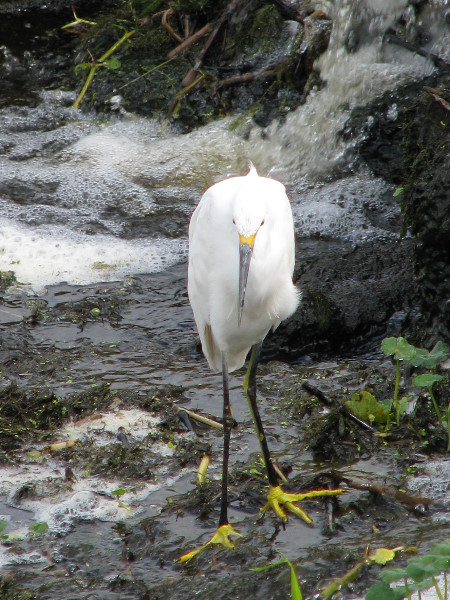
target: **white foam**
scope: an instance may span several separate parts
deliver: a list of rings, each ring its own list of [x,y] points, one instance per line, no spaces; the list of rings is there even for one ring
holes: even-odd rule
[[[172,240],[160,238],[143,241],[129,241],[103,235],[89,236],[58,228],[41,227],[34,229],[1,218],[0,223],[0,271],[13,270],[21,283],[30,284],[38,290],[56,282],[66,282],[70,284],[86,284],[94,282],[119,280],[127,275],[160,271],[181,259],[186,252],[186,242],[182,240]]]
[[[159,467],[155,467],[154,477],[151,482],[141,480],[127,485],[117,478],[75,472],[76,481],[67,481],[65,477],[65,464],[58,461],[58,452],[43,454],[35,458],[23,454],[21,464],[0,466],[0,496],[4,497],[14,507],[16,495],[23,487],[31,486],[34,494],[20,499],[20,509],[30,512],[28,522],[6,516],[7,526],[5,533],[12,538],[26,538],[29,534],[29,524],[39,522],[46,522],[51,533],[63,536],[69,532],[77,521],[89,521],[98,520],[110,522],[133,517],[150,508],[157,514],[162,507],[148,503],[147,499],[153,492],[170,487],[187,472],[182,468],[174,475],[168,475],[168,461],[162,461]],[[98,448],[108,443],[116,443],[118,433],[125,434],[129,440],[141,441],[161,420],[140,409],[124,409],[96,414],[64,426],[54,437],[57,442],[76,439],[83,444],[87,442]],[[13,552],[2,552],[0,547],[0,566],[17,562],[41,562],[39,553],[28,556],[15,556]],[[167,458],[174,454],[174,448],[162,442],[153,442],[150,450],[152,454]],[[112,492],[120,488],[125,492],[120,497],[121,505]],[[192,435],[188,433],[175,435],[175,444],[178,438]],[[43,445],[34,449],[42,450]]]

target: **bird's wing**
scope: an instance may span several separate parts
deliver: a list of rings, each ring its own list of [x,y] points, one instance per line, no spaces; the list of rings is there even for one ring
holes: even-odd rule
[[[208,196],[205,194],[191,217],[189,228],[189,255],[188,278],[188,293],[202,346],[203,351],[212,370],[221,371],[221,355],[214,341],[210,323],[210,266],[208,262],[210,255],[208,248],[212,242],[208,222]]]

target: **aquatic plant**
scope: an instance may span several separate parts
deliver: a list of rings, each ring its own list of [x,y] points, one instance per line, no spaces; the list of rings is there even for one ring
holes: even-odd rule
[[[422,556],[417,556],[409,559],[405,568],[392,568],[382,570],[378,576],[383,581],[373,585],[366,594],[365,600],[400,600],[404,598],[411,600],[413,594],[417,592],[420,600],[420,592],[426,590],[434,588],[438,600],[448,600],[450,596],[448,584],[448,573],[450,569],[450,538],[443,542],[434,544],[429,552]],[[403,582],[404,585],[390,587],[394,582]]]
[[[382,340],[381,349],[386,355],[392,356],[396,362],[396,371],[393,398],[379,401],[371,392],[364,390],[355,393],[346,403],[348,409],[359,418],[372,424],[385,424],[385,431],[389,430],[392,417],[394,413],[397,426],[400,422],[400,417],[407,409],[410,397],[406,395],[399,399],[400,377],[400,362],[416,367],[421,367],[429,369],[434,369],[450,356],[450,349],[448,345],[439,341],[430,352],[423,348],[418,348],[411,344],[403,337],[389,337]],[[448,450],[450,450],[450,404],[442,415],[432,390],[434,384],[443,380],[443,376],[429,372],[416,375],[413,379],[413,385],[427,388],[437,416],[439,423],[444,422],[447,428],[448,441]]]
[[[412,357],[416,348],[408,343],[406,339],[402,337],[396,338],[391,337],[383,339],[380,349],[387,355],[393,356],[396,361],[396,370],[395,383],[392,407],[395,409],[397,427],[399,424],[400,418],[400,414],[406,410],[409,398],[404,396],[400,401],[398,398],[400,378],[400,361],[404,361]]]
[[[369,566],[373,564],[384,565],[394,559],[397,552],[404,551],[415,551],[415,548],[408,548],[401,546],[393,548],[379,548],[369,554],[367,547],[363,558],[359,561],[343,575],[335,578],[327,587],[322,589],[320,593],[320,597],[326,600],[331,597],[337,592],[357,578],[361,570],[365,566]]]
[[[249,569],[255,572],[261,572],[269,569],[275,567],[282,565],[287,564],[290,570],[291,594],[291,600],[302,600],[303,598],[299,583],[296,574],[295,569],[291,561],[282,553],[279,553],[283,556],[282,560],[259,567],[256,567]]]
[[[78,108],[86,93],[91,83],[96,72],[101,66],[113,70],[120,68],[121,64],[120,60],[116,58],[110,58],[115,51],[127,41],[130,37],[136,33],[136,29],[127,32],[126,28],[120,25],[112,25],[117,28],[124,30],[122,37],[118,40],[103,54],[96,61],[91,55],[92,61],[80,63],[75,66],[75,74],[80,69],[88,72],[82,88],[78,96],[73,105],[74,108]],[[95,22],[79,18],[73,8],[74,20],[61,28],[66,29],[83,25],[96,26]]]
[[[396,412],[396,424],[399,425],[400,414],[406,410],[408,402],[408,397],[404,397],[399,400],[398,397],[400,377],[400,361],[415,367],[421,367],[433,369],[450,356],[450,349],[448,345],[440,341],[437,343],[431,351],[413,346],[403,337],[389,337],[382,340],[381,349],[386,355],[393,356],[396,362],[396,373],[393,400],[393,406]],[[435,400],[434,401],[435,408],[440,422],[441,420],[440,413]],[[433,383],[440,380],[439,376],[435,376]],[[431,381],[431,378],[426,378],[422,381]],[[424,387],[429,387],[427,383]]]

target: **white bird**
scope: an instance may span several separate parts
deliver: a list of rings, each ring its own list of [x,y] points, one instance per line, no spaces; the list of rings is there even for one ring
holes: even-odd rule
[[[306,497],[338,494],[342,490],[317,490],[300,494],[285,493],[279,485],[277,475],[272,463],[256,401],[256,368],[261,344],[268,332],[294,313],[299,303],[300,295],[293,282],[295,258],[295,238],[292,212],[284,185],[273,179],[259,176],[252,164],[247,176],[229,178],[213,185],[205,192],[191,218],[189,229],[188,293],[205,357],[214,372],[222,372],[224,405],[223,410],[224,444],[221,507],[218,530],[212,539],[200,548],[181,556],[181,562],[186,562],[211,543],[219,543],[232,548],[231,535],[240,535],[227,521],[227,477],[230,435],[233,422],[228,391],[228,373],[242,367],[251,348],[252,353],[244,385],[260,443],[267,471],[269,483],[268,502],[262,510],[272,509],[286,522],[287,516],[281,505],[310,523],[311,520],[301,508],[293,503]]]

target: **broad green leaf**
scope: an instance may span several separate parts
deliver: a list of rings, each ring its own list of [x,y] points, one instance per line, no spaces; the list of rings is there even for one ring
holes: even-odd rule
[[[431,552],[434,554],[438,554],[444,556],[450,557],[450,538],[446,540],[445,541],[434,544],[431,548]]]
[[[413,382],[414,386],[431,388],[436,382],[442,381],[443,376],[435,374],[429,373],[424,373],[426,374],[417,375],[413,377]]]
[[[126,490],[122,488],[119,488],[111,492],[112,495],[119,497],[122,495],[124,495],[126,492]]]
[[[347,401],[346,405],[352,413],[353,413],[358,417],[366,421],[375,421],[381,423],[385,423],[387,413],[383,406],[381,405],[371,393],[363,390],[363,391],[353,394],[351,400]]]
[[[385,354],[390,355],[394,355],[397,349],[398,340],[399,339],[394,337],[390,337],[388,338],[384,338],[382,341],[381,345],[381,349]]]
[[[436,568],[432,565],[426,564],[422,559],[422,557],[417,557],[419,558],[410,559],[407,564],[406,571],[406,575],[411,578],[418,582],[424,580],[424,579],[436,574]]]
[[[381,582],[373,585],[368,591],[365,597],[365,600],[401,600],[405,595],[405,589],[401,588],[391,589],[385,582]]]
[[[384,582],[389,584],[396,581],[405,579],[406,575],[406,569],[398,568],[387,568],[389,569],[384,569],[379,573],[378,577]]]
[[[393,355],[395,359],[408,361],[412,359],[416,354],[416,348],[407,342],[406,338],[400,337],[397,338],[391,337],[382,340],[381,349],[385,354],[389,355]]]
[[[413,366],[423,366],[427,360],[429,356],[429,352],[425,349],[421,348],[416,348],[412,346],[414,349],[409,356],[404,359],[407,363]]]
[[[398,401],[399,409],[398,407],[399,413],[399,414],[403,414],[407,409],[409,404],[410,397],[408,396],[404,396]]]
[[[422,366],[429,368],[434,368],[444,361],[450,357],[450,348],[445,342],[439,341],[429,353],[427,360]]]
[[[432,577],[429,577],[419,582],[415,582],[411,583],[408,584],[409,589],[411,592],[420,591],[426,590],[430,588],[434,588],[434,583]]]

